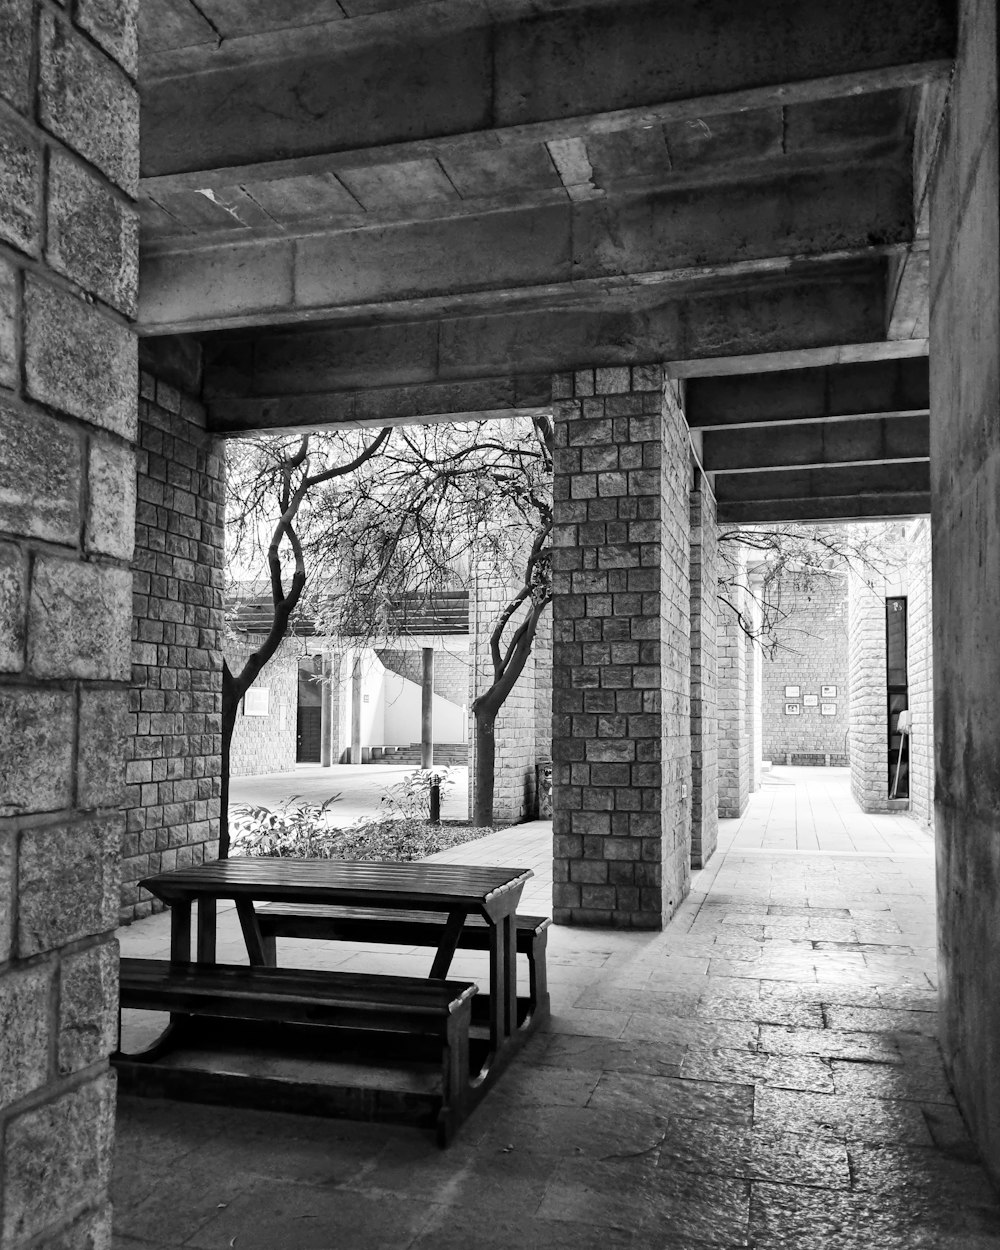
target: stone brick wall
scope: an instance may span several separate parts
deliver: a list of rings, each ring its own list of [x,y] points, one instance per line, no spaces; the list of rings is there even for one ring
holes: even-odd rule
[[[230,776],[237,777],[294,770],[296,753],[298,690],[298,662],[303,646],[302,641],[286,639],[259,675],[252,688],[266,688],[269,692],[269,714],[248,716],[241,712],[237,717],[230,749]],[[237,640],[227,638],[223,644],[223,653],[232,671],[237,672],[242,668],[249,656],[264,640],[263,636],[246,635]]]
[[[720,600],[718,619],[718,815],[723,818],[736,818],[742,815],[748,803],[751,784],[751,742],[747,732],[747,718],[753,707],[748,702],[747,671],[747,638],[731,605]],[[745,606],[741,595],[735,606],[742,611]]]
[[[533,818],[535,809],[535,655],[532,650],[523,671],[499,712],[495,725],[494,823],[514,823]],[[470,658],[473,676],[473,697],[493,683],[489,638],[499,614],[517,591],[518,587],[504,586],[480,569],[474,580],[470,597]],[[470,779],[474,777],[476,768],[475,721],[470,710],[469,725],[469,751]],[[473,788],[470,783],[470,817],[473,803]],[[515,628],[521,617],[517,616],[511,624]]]
[[[692,868],[702,868],[716,849],[718,833],[718,638],[718,529],[714,497],[703,479],[691,494],[690,507],[691,539],[690,608],[691,651],[692,829]]]
[[[174,383],[153,375],[152,367],[167,373],[166,362],[149,355],[140,382],[133,639],[126,797],[128,825],[123,845],[122,916],[126,921],[153,911],[153,899],[137,886],[141,876],[214,857],[217,853],[221,734],[221,641],[223,622],[223,553],[224,463],[219,440],[206,435],[203,409]],[[193,390],[195,377],[180,378],[170,369],[170,376]],[[160,350],[147,342],[148,353]]]
[[[848,578],[850,662],[850,758],[852,795],[865,811],[888,810],[886,699],[886,634],[884,585],[874,590],[859,574],[852,572]]]
[[[928,828],[934,826],[934,793],[933,638],[930,533],[930,523],[926,518],[913,523],[908,536],[912,545],[907,570],[909,639],[908,656],[909,703],[912,719],[912,730],[909,742],[910,815]]]
[[[781,607],[788,614],[777,629],[779,647],[773,656],[762,656],[763,756],[776,764],[848,765],[847,741],[851,709],[849,689],[847,575],[839,573],[808,586],[788,577],[781,589]],[[837,686],[836,698],[822,699],[821,686]],[[785,697],[785,686],[799,686],[799,697]],[[822,715],[823,703],[836,705],[836,715]],[[798,705],[799,715],[786,715],[786,704]],[[805,696],[815,697],[816,705],[806,705]]]
[[[123,742],[128,684],[136,424],[136,354],[129,321],[135,309],[137,134],[134,27],[125,3],[80,3],[72,10],[10,0],[0,6],[0,509],[0,1167],[3,1176],[0,1247],[109,1247],[108,1175],[113,1137],[114,1093],[106,1058],[115,1041],[118,857],[122,831]]]
[[[659,366],[587,370],[554,379],[556,426],[553,637],[554,915],[557,922],[659,928],[688,891],[690,859],[690,780],[689,503],[690,451],[678,394]]]

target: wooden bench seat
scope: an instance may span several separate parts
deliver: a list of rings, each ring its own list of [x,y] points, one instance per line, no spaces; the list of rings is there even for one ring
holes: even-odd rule
[[[447,917],[444,913],[357,908],[338,905],[266,903],[255,908],[268,962],[277,965],[276,938],[320,939],[398,945],[437,946]],[[526,1009],[521,1024],[537,1024],[549,1014],[546,966],[547,931],[552,922],[549,917],[517,915],[515,919],[516,950],[527,958],[529,981]],[[459,948],[485,951],[489,949],[489,927],[484,917],[468,916],[458,942]]]
[[[173,962],[154,959],[122,958],[120,965],[120,1004],[123,1009],[168,1011],[178,1026],[196,1017],[219,1021],[246,1021],[315,1026],[344,1031],[345,1035],[396,1034],[435,1040],[434,1054],[440,1054],[441,1093],[436,1122],[439,1143],[446,1145],[468,1110],[470,1082],[469,1033],[472,1001],[478,987],[468,982],[341,972]],[[141,1069],[152,1070],[177,1040],[157,1045],[140,1056],[116,1054],[114,1062],[130,1091],[144,1093]],[[330,1032],[329,1058],[338,1058],[337,1034]],[[198,1097],[189,1072],[182,1078],[190,1097]],[[152,1078],[153,1093],[161,1092],[163,1072]]]

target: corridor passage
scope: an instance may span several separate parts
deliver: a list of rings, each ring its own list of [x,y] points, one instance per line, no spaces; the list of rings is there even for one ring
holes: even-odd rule
[[[904,816],[864,816],[849,798],[846,771],[777,769],[766,776],[742,820],[722,822],[719,849],[666,933],[652,934],[554,928],[550,942],[551,1028],[535,1038],[464,1126],[451,1150],[438,1152],[429,1136],[401,1128],[122,1100],[115,1199],[119,1250],[189,1246],[210,1250],[327,1250],[331,1247],[488,1248],[683,1250],[746,1247],[771,1250],[1000,1250],[1000,1203],[980,1167],[945,1080],[936,1037],[932,839]],[[285,942],[282,961],[345,967],[387,966],[386,952]],[[465,859],[524,857],[526,836],[544,846],[548,829],[540,824],[470,844]],[[122,931],[123,952],[166,955],[168,927],[159,915]],[[237,958],[240,940],[232,912],[223,916],[227,958]],[[394,957],[400,969],[413,970],[425,955],[403,950]],[[454,972],[483,975],[474,957],[464,955]]]

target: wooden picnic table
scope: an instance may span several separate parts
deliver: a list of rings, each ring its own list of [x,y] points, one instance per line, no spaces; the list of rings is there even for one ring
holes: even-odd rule
[[[221,900],[234,901],[252,966],[270,965],[254,903],[281,903],[358,906],[373,910],[438,912],[447,916],[430,970],[430,978],[445,979],[468,917],[481,916],[489,928],[489,1053],[483,1071],[504,1065],[517,1027],[515,914],[524,885],[533,874],[527,869],[443,863],[370,863],[317,859],[231,858],[163,872],[145,879],[140,884],[171,907],[171,961],[190,962],[192,906],[197,903],[196,963],[215,963],[217,903]]]

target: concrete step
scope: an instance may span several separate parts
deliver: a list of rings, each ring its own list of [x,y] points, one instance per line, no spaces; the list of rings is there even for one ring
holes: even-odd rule
[[[417,743],[404,747],[372,747],[367,762],[385,764],[405,764],[419,767],[421,762],[421,745]],[[451,744],[436,744],[434,746],[434,763],[438,766],[465,766],[468,761],[468,747],[465,743]]]

